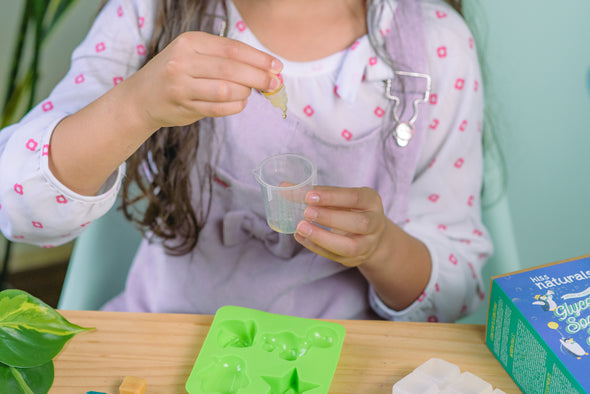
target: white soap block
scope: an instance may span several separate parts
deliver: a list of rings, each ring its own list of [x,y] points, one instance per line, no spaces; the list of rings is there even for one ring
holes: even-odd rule
[[[419,393],[424,394],[438,394],[439,390],[438,386],[433,382],[427,379],[425,379],[423,375],[412,372],[404,377],[393,385],[392,394],[415,394]]]
[[[414,373],[423,374],[435,383],[440,389],[449,381],[459,376],[460,374],[460,368],[456,365],[447,361],[437,358],[432,358],[419,366],[414,371]]]
[[[489,383],[477,376],[469,372],[464,372],[448,382],[441,393],[446,394],[455,394],[459,393],[464,394],[491,394],[493,390],[493,386]]]
[[[494,389],[492,385],[479,377],[469,372],[461,372],[458,366],[442,359],[432,358],[422,364],[409,374],[393,385],[392,394],[502,394],[507,394],[499,389]]]

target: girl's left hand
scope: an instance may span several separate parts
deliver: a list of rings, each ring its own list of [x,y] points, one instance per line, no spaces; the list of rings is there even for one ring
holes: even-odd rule
[[[306,196],[307,207],[304,214],[308,221],[304,220],[299,223],[295,235],[295,239],[308,249],[320,255],[349,267],[355,267],[365,263],[371,262],[377,251],[382,249],[387,242],[385,235],[387,227],[392,223],[385,215],[380,195],[373,189],[365,187],[359,188],[345,188],[322,186],[316,186],[313,191],[308,192]],[[327,227],[329,231],[315,224]]]

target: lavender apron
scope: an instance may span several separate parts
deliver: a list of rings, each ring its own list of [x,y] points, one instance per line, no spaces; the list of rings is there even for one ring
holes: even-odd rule
[[[391,136],[384,131],[392,128],[377,129],[357,140],[334,144],[322,140],[291,113],[284,121],[277,111],[259,92],[253,92],[246,109],[238,115],[203,122],[197,162],[192,179],[194,204],[210,205],[208,219],[201,232],[197,247],[189,254],[177,257],[166,255],[158,242],[142,241],[128,278],[125,292],[104,307],[109,310],[214,314],[223,305],[243,306],[276,313],[317,318],[360,319],[376,318],[368,304],[368,283],[356,268],[348,268],[310,252],[298,244],[291,235],[276,233],[267,225],[259,186],[251,172],[267,156],[287,152],[304,154],[317,164],[319,185],[353,187],[367,186],[376,189],[382,197],[386,215],[396,223],[406,221],[408,193],[416,167],[424,133],[427,108],[421,104],[414,137],[406,147],[399,147]],[[413,0],[399,0],[395,13],[396,28],[392,28],[386,38],[388,50],[401,68],[408,71],[428,73],[420,2]],[[416,87],[410,82],[405,84],[402,119],[409,119],[413,113],[411,104],[417,94],[424,95],[424,87]],[[201,187],[203,174],[209,172],[213,176],[212,189]]]

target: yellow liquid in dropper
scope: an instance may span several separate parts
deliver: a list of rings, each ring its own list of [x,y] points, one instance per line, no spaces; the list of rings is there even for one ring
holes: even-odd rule
[[[281,84],[280,88],[276,91],[271,93],[262,92],[265,97],[269,100],[272,105],[282,110],[282,116],[285,120],[287,116],[287,105],[288,99],[286,89],[281,77]]]

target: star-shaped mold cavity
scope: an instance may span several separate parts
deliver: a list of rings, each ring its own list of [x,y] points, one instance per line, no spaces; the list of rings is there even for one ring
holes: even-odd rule
[[[262,376],[262,378],[270,387],[269,394],[283,394],[287,393],[292,394],[301,394],[320,386],[310,382],[303,381],[299,376],[297,368],[294,368],[285,375],[281,377],[276,377]]]

